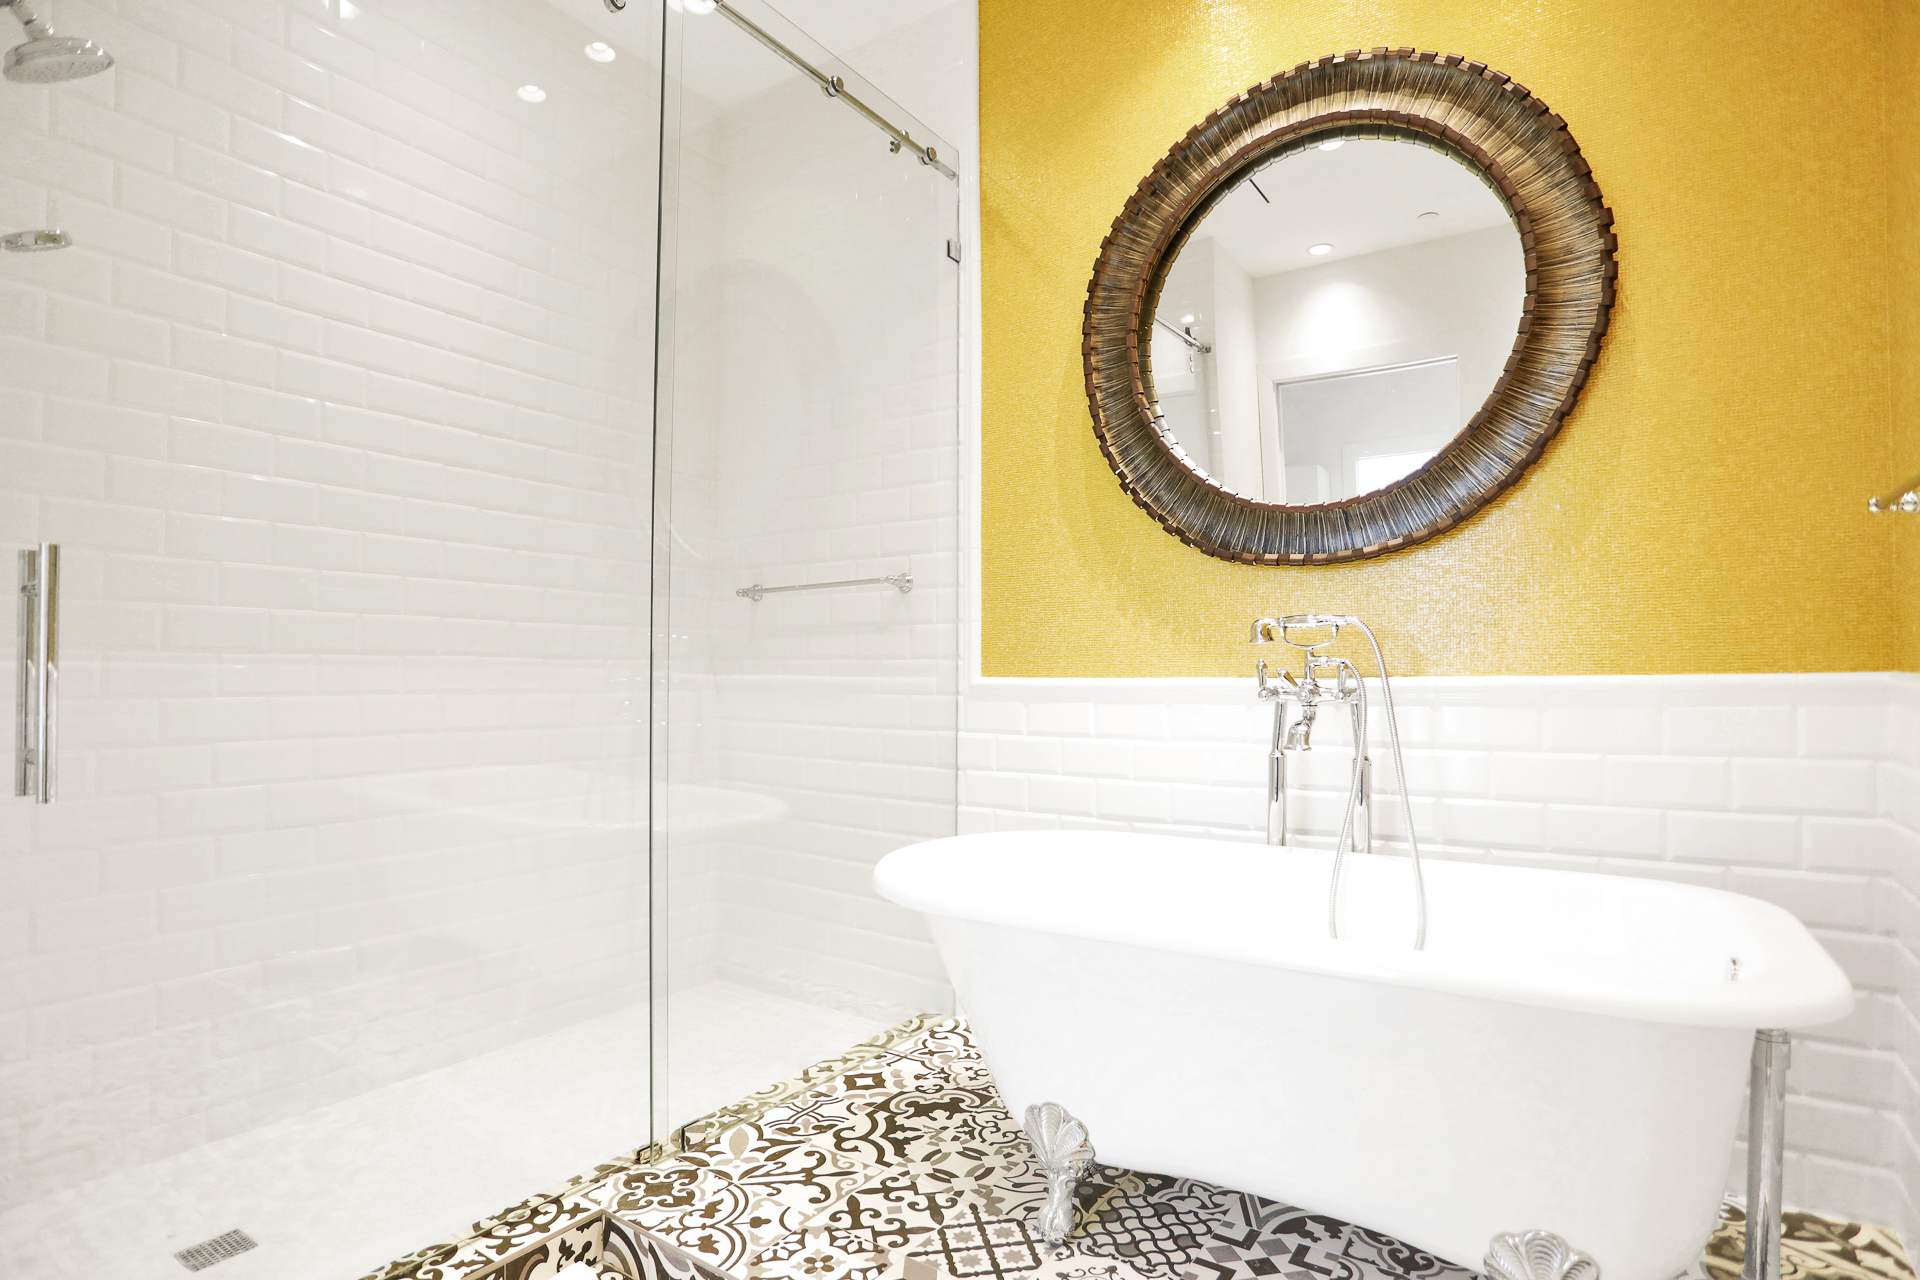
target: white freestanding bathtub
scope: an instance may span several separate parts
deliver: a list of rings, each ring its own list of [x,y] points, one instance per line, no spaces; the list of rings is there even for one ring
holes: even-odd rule
[[[1668,1280],[1697,1258],[1717,1222],[1755,1029],[1809,1026],[1844,1016],[1853,1004],[1849,981],[1803,927],[1782,908],[1731,893],[1654,880],[1427,860],[1429,932],[1425,951],[1413,952],[1411,878],[1405,857],[1348,857],[1339,942],[1326,933],[1330,853],[1093,831],[965,835],[900,849],[879,863],[874,882],[885,898],[924,912],[1001,1094],[1017,1116],[1031,1103],[1058,1102],[1084,1123],[1103,1163],[1204,1180],[1341,1217],[1477,1270],[1494,1234],[1547,1229],[1597,1259],[1604,1280]]]

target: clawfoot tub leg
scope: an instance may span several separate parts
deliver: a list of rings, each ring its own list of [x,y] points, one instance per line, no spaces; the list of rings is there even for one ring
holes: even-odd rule
[[[1047,1181],[1047,1195],[1038,1213],[1038,1233],[1048,1246],[1062,1247],[1075,1227],[1075,1192],[1078,1182],[1093,1167],[1094,1155],[1085,1127],[1058,1104],[1050,1102],[1027,1107],[1023,1125]]]
[[[1600,1280],[1600,1268],[1592,1257],[1570,1246],[1567,1241],[1549,1231],[1535,1230],[1527,1232],[1496,1235],[1490,1243],[1483,1267],[1484,1280]]]
[[[1759,1030],[1754,1038],[1750,1082],[1745,1257],[1742,1280],[1781,1280],[1781,1220],[1784,1162],[1784,1132],[1786,1081],[1790,1057],[1790,1036],[1783,1030]]]

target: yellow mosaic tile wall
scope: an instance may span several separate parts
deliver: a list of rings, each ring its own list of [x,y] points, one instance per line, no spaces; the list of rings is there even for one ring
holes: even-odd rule
[[[1247,671],[1246,622],[1256,614],[1321,609],[1355,612],[1377,623],[1400,672],[1435,675],[1797,671],[1912,668],[1920,652],[1920,606],[1909,586],[1920,563],[1920,518],[1866,516],[1864,497],[1920,468],[1920,320],[1915,176],[1890,194],[1891,97],[1915,114],[1913,69],[1889,73],[1899,2],[1735,0],[1676,5],[1655,0],[1560,0],[1507,4],[1395,0],[981,0],[984,386],[982,669],[1003,676],[1199,676]],[[1579,411],[1529,478],[1456,533],[1372,562],[1310,569],[1234,567],[1181,546],[1126,499],[1095,447],[1082,388],[1079,329],[1085,284],[1101,239],[1129,191],[1189,125],[1245,87],[1315,55],[1378,44],[1465,53],[1517,77],[1568,120],[1617,215],[1622,281],[1612,334]],[[1904,218],[1898,276],[1888,275],[1890,218]],[[1894,443],[1895,381],[1905,424]],[[1893,376],[1892,333],[1905,344]],[[1898,145],[1912,166],[1912,127]]]
[[[1890,196],[1892,395],[1894,453],[1888,484],[1894,484],[1920,471],[1920,66],[1910,54],[1920,40],[1920,7],[1909,0],[1889,0],[1891,30],[1883,45],[1902,54],[1890,61],[1887,171],[1892,185]],[[1920,670],[1920,562],[1920,516],[1898,517],[1892,587],[1898,624],[1896,665],[1904,671]]]

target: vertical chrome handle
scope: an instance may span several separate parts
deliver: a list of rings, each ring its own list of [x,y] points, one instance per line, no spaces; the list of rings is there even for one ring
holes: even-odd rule
[[[16,796],[32,796],[40,804],[52,803],[57,797],[58,617],[59,545],[43,542],[37,549],[19,552],[19,686],[17,691]]]

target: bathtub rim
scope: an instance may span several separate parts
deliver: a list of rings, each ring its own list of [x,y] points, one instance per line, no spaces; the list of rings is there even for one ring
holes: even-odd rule
[[[1702,1027],[1798,1029],[1831,1023],[1850,1014],[1856,1001],[1851,981],[1795,916],[1770,902],[1726,890],[1625,875],[1430,859],[1423,862],[1430,879],[1462,867],[1525,878],[1644,884],[1648,892],[1715,902],[1736,909],[1768,956],[1767,970],[1737,982],[1657,981],[1639,970],[1627,978],[1575,974],[1566,968],[1496,968],[1486,956],[1400,950],[1316,936],[1290,938],[1282,944],[1221,932],[1177,938],[1145,937],[1114,922],[1062,914],[1060,896],[1029,892],[1014,882],[992,896],[952,894],[949,860],[993,846],[1059,846],[1055,852],[1089,851],[1103,844],[1164,845],[1187,856],[1278,856],[1312,861],[1323,878],[1333,859],[1329,851],[1294,848],[1283,850],[1200,837],[1127,832],[1044,830],[963,834],[906,845],[882,858],[873,871],[873,885],[882,898],[925,914],[1126,944],[1143,948],[1597,1015]]]

